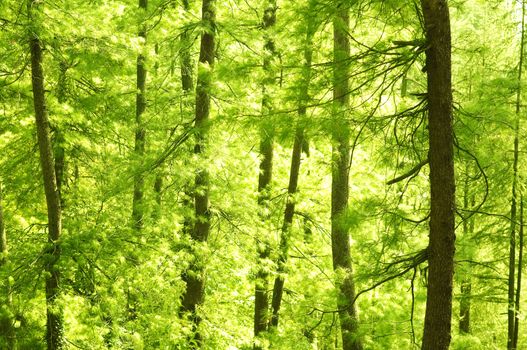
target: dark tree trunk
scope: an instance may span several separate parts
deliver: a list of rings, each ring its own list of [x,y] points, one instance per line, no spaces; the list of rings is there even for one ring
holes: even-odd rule
[[[188,31],[190,30],[186,29],[181,33],[180,43],[181,43],[180,57],[181,71],[181,79],[183,94],[184,106],[188,100],[188,96],[193,91],[193,66],[190,51],[193,43]],[[193,197],[191,184],[187,184],[183,190],[184,196],[182,203],[185,208],[189,208],[185,212],[183,224],[183,232],[189,234],[192,228],[192,217],[188,214],[192,212],[193,206],[192,199]],[[190,8],[188,0],[183,0],[183,6],[185,11],[190,11]]]
[[[267,232],[263,232],[262,236],[257,238],[258,270],[256,274],[255,289],[254,330],[255,338],[267,329],[268,319],[269,298],[268,294],[269,284],[269,274],[264,265],[270,254],[270,249],[268,240],[266,236]],[[260,219],[264,222],[268,220],[268,210],[270,194],[270,185],[272,178],[273,156],[273,145],[274,131],[271,121],[264,119],[260,128],[260,140],[259,151],[261,159],[259,169],[260,169],[258,181],[258,203],[261,208]],[[267,0],[263,18],[263,26],[265,39],[264,50],[263,69],[266,76],[262,86],[262,118],[269,118],[271,107],[271,98],[269,94],[267,86],[273,81],[273,75],[271,71],[271,63],[276,53],[274,40],[269,35],[268,30],[274,26],[276,22],[276,0]],[[260,348],[256,344],[255,349]]]
[[[207,141],[209,125],[210,105],[210,88],[214,63],[215,43],[215,13],[214,0],[203,0],[202,9],[202,19],[205,29],[201,36],[199,63],[200,67],[203,71],[198,74],[196,93],[195,125],[196,129],[196,141],[194,152],[199,158],[203,158]],[[196,245],[207,241],[210,229],[209,192],[210,183],[208,171],[205,167],[200,167],[196,171],[194,195],[195,213],[195,223],[190,236]],[[197,312],[197,306],[203,304],[204,298],[205,270],[197,261],[201,259],[196,257],[195,262],[191,264],[190,271],[186,277],[186,289],[182,301],[182,311],[190,313],[196,329],[194,347],[201,347],[201,335],[197,329],[201,321]]]
[[[281,233],[279,249],[278,268],[277,275],[274,282],[272,301],[272,314],[270,326],[278,327],[279,315],[282,299],[285,280],[285,266],[287,262],[290,237],[290,230],[293,221],[295,205],[294,196],[296,194],[301,160],[302,145],[304,136],[304,129],[302,125],[299,125],[296,130],[291,162],[288,192],[284,214],[284,219]]]
[[[301,90],[299,96],[298,119],[296,128],[293,148],[292,152],[288,191],[280,240],[280,249],[278,261],[278,270],[274,283],[272,301],[272,314],[270,326],[277,327],[279,319],[279,313],[283,296],[285,267],[288,257],[290,234],[290,229],[292,225],[295,209],[295,204],[294,197],[297,191],[298,181],[302,150],[305,144],[304,133],[307,104],[309,97],[309,87],[311,80],[312,40],[314,33],[314,27],[312,19],[307,19],[307,30],[305,47],[304,52],[304,61],[303,74],[301,84]]]
[[[461,286],[460,311],[459,330],[461,334],[470,334],[470,324],[471,294],[472,284],[470,278],[467,278],[462,281]]]
[[[162,205],[162,201],[163,179],[163,174],[161,169],[158,169],[155,179],[154,184],[154,191],[155,195],[156,205],[155,209],[152,214],[152,217],[155,222],[157,222],[161,219]]]
[[[467,267],[461,270],[462,278],[460,292],[461,291],[459,309],[459,330],[461,334],[470,334],[470,319],[472,290],[471,267],[469,263]],[[463,242],[470,247],[462,252],[464,258],[471,260],[473,259],[473,251],[471,247],[472,234],[474,233],[474,229],[475,221],[473,216],[472,216],[463,220]],[[464,209],[468,211],[475,205],[475,198],[470,192],[470,180],[471,176],[469,163],[467,161],[464,187],[463,204]]]
[[[185,29],[181,34],[180,40],[181,48],[180,52],[181,78],[182,88],[184,93],[186,94],[192,91],[193,85],[193,72],[192,61],[191,57],[190,50],[192,46],[192,41],[189,34],[189,29]],[[190,6],[188,0],[183,0],[183,7],[186,12],[190,11]]]
[[[455,242],[455,184],[453,154],[452,91],[451,82],[451,39],[449,11],[447,0],[421,0],[428,46],[426,52],[428,113],[431,202],[430,227],[428,254],[429,266],[426,311],[422,346],[424,350],[448,349],[451,337],[452,300]]]
[[[40,41],[37,34],[32,34],[30,41],[32,83],[35,115],[40,157],[48,215],[48,247],[49,262],[44,266],[47,273],[46,282],[47,320],[46,337],[48,350],[56,350],[64,347],[62,310],[57,300],[60,294],[60,273],[57,265],[61,252],[60,246],[61,226],[61,209],[60,198],[55,171],[53,152],[51,141],[48,116],[45,99],[44,80],[42,65],[42,50]]]
[[[147,72],[145,64],[146,58],[142,53],[137,56],[136,73],[136,87],[137,91],[136,96],[135,137],[135,143],[134,152],[136,157],[140,159],[144,156],[145,148],[145,142],[146,132],[143,120],[143,115],[146,108],[146,78]],[[144,223],[144,205],[143,201],[144,191],[144,180],[142,172],[136,170],[137,173],[134,177],[134,187],[132,209],[132,214],[133,226],[136,231],[142,230]],[[144,39],[144,43],[146,43],[146,25],[142,22],[138,34],[140,38]],[[147,0],[139,0],[139,7],[141,11],[146,12],[147,8]]]
[[[515,301],[515,318],[513,339],[512,346],[513,344],[513,349],[517,349],[518,340],[519,332],[519,316],[520,308],[521,286],[522,277],[523,259],[524,230],[523,211],[523,196],[520,196],[520,212],[519,243],[518,268]]]
[[[522,11],[521,34],[519,61],[517,80],[517,90],[516,99],[515,122],[514,153],[512,190],[511,203],[511,224],[509,242],[509,264],[508,287],[508,322],[507,345],[507,350],[515,349],[515,339],[517,312],[515,297],[515,285],[516,243],[516,229],[517,207],[517,186],[518,178],[519,144],[520,117],[521,107],[522,81],[522,71],[524,58],[525,14],[525,4],[522,0]]]
[[[335,114],[334,116],[332,156],[331,222],[331,233],[333,264],[334,271],[344,277],[337,281],[338,294],[337,305],[339,310],[342,344],[344,350],[362,350],[362,343],[358,334],[358,317],[354,301],[356,293],[350,251],[348,226],[343,220],[348,207],[349,184],[350,148],[350,126],[347,121],[347,117],[349,105],[349,57],[350,53],[349,24],[349,6],[342,2],[337,7],[335,16],[333,20],[334,44],[333,93]]]

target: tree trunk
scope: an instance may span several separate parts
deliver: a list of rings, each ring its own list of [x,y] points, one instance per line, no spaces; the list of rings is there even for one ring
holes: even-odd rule
[[[202,20],[205,29],[201,36],[199,63],[199,71],[196,89],[196,104],[195,115],[196,141],[194,152],[198,158],[204,158],[208,135],[210,108],[210,96],[209,92],[211,83],[214,64],[215,44],[215,13],[214,0],[203,0],[202,9]],[[209,192],[210,185],[208,172],[205,167],[201,166],[196,170],[194,195],[195,211],[195,222],[191,237],[195,244],[201,244],[207,241],[210,229]],[[196,329],[194,347],[201,347],[201,336],[197,329],[201,321],[197,313],[197,306],[202,304],[204,300],[204,282],[205,275],[204,266],[200,265],[197,257],[190,268],[191,272],[187,276],[187,286],[182,302],[182,311],[190,312]]]
[[[156,170],[156,174],[153,187],[155,198],[156,205],[152,212],[152,216],[153,222],[158,223],[162,216],[162,197],[163,191],[164,177],[163,164],[160,164],[159,168]],[[154,66],[153,75],[158,77],[158,71],[159,65],[157,61]],[[157,42],[154,47],[154,51],[157,58],[159,55],[159,46]]]
[[[290,230],[293,221],[295,205],[294,195],[296,194],[301,160],[301,156],[304,130],[303,126],[299,125],[296,130],[292,156],[289,181],[283,225],[281,230],[281,234],[279,248],[278,268],[277,275],[274,282],[272,301],[272,316],[270,326],[274,327],[278,327],[279,316],[285,280],[285,266],[287,262],[290,237]]]
[[[3,198],[2,185],[0,181],[0,268],[4,267],[8,262],[8,255],[7,236],[5,228],[3,208]],[[0,334],[6,341],[7,350],[16,350],[18,346],[16,334],[16,329],[14,325],[15,320],[11,317],[6,317],[5,319],[1,319],[2,327]],[[5,284],[6,285],[5,294],[5,300],[8,312],[12,311],[12,294],[11,285],[7,278]]]
[[[42,65],[42,50],[40,41],[37,34],[33,33],[30,39],[31,65],[33,95],[37,134],[48,216],[48,247],[47,252],[49,259],[45,267],[47,274],[46,280],[47,326],[46,338],[48,350],[55,350],[64,348],[63,327],[63,318],[61,306],[56,302],[60,294],[60,273],[57,264],[61,254],[60,244],[61,228],[61,211],[60,198],[55,171],[55,167],[51,142],[48,116],[45,99],[44,80]],[[32,2],[30,6],[36,4]]]
[[[453,154],[452,96],[451,79],[451,39],[449,11],[447,0],[421,0],[428,46],[426,53],[426,64],[428,93],[429,149],[431,201],[430,226],[428,253],[429,269],[425,321],[422,345],[423,350],[448,349],[451,338],[452,300],[455,242],[455,184]]]
[[[518,268],[515,301],[515,318],[513,340],[513,349],[517,349],[518,340],[519,332],[519,316],[520,308],[521,286],[522,275],[523,259],[523,252],[524,234],[523,207],[523,196],[520,196],[520,217],[519,240]]]
[[[146,56],[142,53],[137,56],[136,73],[136,94],[135,141],[134,154],[139,159],[144,156],[145,148],[145,141],[146,131],[143,121],[143,117],[146,107],[146,98],[145,94],[146,88],[146,78],[147,72],[145,64]],[[144,205],[143,201],[144,191],[144,180],[143,175],[140,171],[136,170],[136,174],[134,177],[134,187],[132,209],[132,214],[133,226],[136,231],[141,231],[144,224]],[[139,37],[143,39],[143,45],[146,45],[146,25],[142,22],[138,33]],[[147,12],[147,0],[139,0],[139,7],[143,14]]]
[[[3,194],[2,185],[0,181],[0,267],[4,266],[6,264],[7,260],[8,249],[7,242],[7,237],[5,229],[3,209]]]
[[[294,197],[297,191],[302,149],[304,145],[304,133],[307,104],[309,97],[309,87],[311,79],[312,45],[312,40],[314,33],[314,27],[312,19],[307,19],[307,30],[305,47],[304,52],[304,62],[303,73],[299,98],[298,117],[293,148],[292,152],[288,191],[280,240],[280,249],[278,261],[278,270],[274,283],[272,301],[272,314],[270,326],[274,327],[278,327],[279,316],[285,281],[284,279],[285,267],[288,257],[290,235],[290,231],[293,221],[295,206],[295,202]]]
[[[459,332],[462,334],[469,334],[470,332],[471,293],[472,289],[471,266],[469,265],[461,271],[462,275],[462,279],[460,291],[461,292],[459,308]],[[463,220],[463,240],[468,247],[463,253],[463,257],[472,260],[473,258],[473,250],[471,246],[472,235],[474,232],[475,221],[473,215],[469,218]],[[470,189],[469,180],[471,176],[469,163],[467,161],[466,166],[466,171],[464,187],[463,204],[464,209],[468,210],[475,205],[475,200],[474,196],[470,194]]]
[[[509,264],[508,287],[508,322],[507,345],[507,350],[515,349],[515,337],[516,327],[515,323],[517,318],[517,312],[515,298],[515,290],[516,238],[517,199],[518,166],[519,150],[519,138],[520,122],[522,83],[522,72],[524,56],[525,16],[525,4],[522,0],[522,14],[521,35],[518,72],[517,81],[516,107],[515,114],[515,123],[513,173],[511,204],[511,224],[509,242]]]
[[[189,35],[188,29],[185,29],[181,34],[180,42],[181,44],[180,56],[181,74],[181,79],[183,94],[184,105],[186,104],[188,96],[193,91],[193,66],[190,52],[192,45],[192,41]],[[187,184],[183,190],[184,194],[183,202],[183,206],[189,210],[185,212],[183,224],[183,233],[190,233],[192,226],[192,219],[191,215],[187,214],[192,212],[193,205],[192,201],[193,195],[191,187],[191,184]],[[190,12],[190,6],[188,0],[183,0],[183,6],[185,11]]]
[[[258,237],[256,242],[258,257],[258,270],[256,275],[255,288],[254,331],[254,336],[257,337],[267,329],[269,301],[268,293],[269,285],[269,275],[268,270],[265,266],[265,261],[269,258],[270,252],[269,242],[266,236],[268,232],[263,232],[263,237]],[[272,178],[273,154],[273,137],[274,132],[272,122],[268,120],[264,119],[260,128],[260,140],[259,151],[261,159],[259,169],[260,169],[258,181],[258,203],[261,208],[260,213],[260,218],[262,222],[266,222],[269,218],[268,211],[270,192],[270,185]],[[263,17],[263,26],[265,39],[264,50],[263,68],[265,75],[265,79],[262,85],[262,114],[263,118],[269,118],[271,107],[271,99],[267,87],[273,80],[273,75],[271,71],[271,66],[272,60],[276,54],[275,46],[273,38],[269,36],[268,31],[276,24],[276,0],[267,0],[266,6]],[[259,345],[255,345],[255,349],[259,349]]]
[[[333,96],[335,113],[334,117],[332,155],[331,219],[331,232],[333,267],[338,277],[337,283],[338,293],[337,306],[339,310],[342,344],[344,350],[362,350],[362,343],[358,334],[358,317],[354,301],[356,293],[351,260],[348,226],[344,219],[348,206],[349,184],[350,148],[350,127],[346,118],[349,106],[349,57],[350,53],[349,24],[349,6],[342,1],[337,7],[335,16],[333,20],[334,40]]]
[[[189,35],[189,30],[185,29],[181,34],[180,40],[181,48],[179,53],[180,57],[181,73],[181,79],[183,92],[186,94],[192,91],[193,83],[193,77],[192,79],[193,71],[190,50],[192,43],[191,39]],[[190,12],[190,6],[188,0],[183,0],[183,7],[186,12]]]
[[[158,169],[156,173],[156,175],[154,183],[154,190],[155,196],[156,206],[152,214],[152,218],[155,222],[159,222],[161,218],[162,206],[162,201],[163,179],[163,174],[162,169]]]
[[[460,311],[459,330],[461,334],[470,334],[470,324],[471,294],[472,284],[469,276],[462,281],[461,286]]]

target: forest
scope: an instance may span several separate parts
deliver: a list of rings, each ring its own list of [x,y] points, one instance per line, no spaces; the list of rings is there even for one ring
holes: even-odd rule
[[[0,350],[118,349],[307,350],[447,350],[527,349],[526,318],[523,292],[524,215],[526,110],[525,0],[0,0]]]

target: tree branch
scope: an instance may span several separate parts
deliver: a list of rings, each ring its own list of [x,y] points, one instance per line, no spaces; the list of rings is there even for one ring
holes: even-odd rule
[[[418,173],[422,167],[429,163],[429,161],[428,157],[419,163],[413,168],[406,173],[399,176],[387,182],[387,185],[391,185],[401,181],[413,175]]]

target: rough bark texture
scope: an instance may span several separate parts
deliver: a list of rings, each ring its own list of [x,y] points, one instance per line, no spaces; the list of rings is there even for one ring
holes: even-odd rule
[[[331,231],[333,267],[338,277],[337,283],[338,293],[337,306],[339,310],[342,344],[344,350],[362,350],[362,343],[358,334],[358,318],[356,309],[353,302],[356,297],[350,250],[349,234],[347,224],[343,221],[348,205],[349,183],[350,147],[350,126],[346,120],[347,110],[349,106],[349,56],[350,52],[349,25],[349,5],[342,3],[337,8],[333,22],[334,38],[333,96],[335,107],[332,158],[331,223]]]
[[[146,107],[146,79],[147,71],[145,65],[146,58],[144,54],[139,54],[137,58],[136,71],[136,87],[137,91],[136,95],[135,138],[135,142],[134,153],[138,159],[143,157],[145,149],[145,142],[146,132],[143,121],[143,117]],[[143,202],[144,190],[144,177],[139,171],[134,177],[134,187],[132,209],[132,214],[133,226],[135,230],[139,231],[143,228],[144,222],[144,206]],[[146,42],[146,26],[141,23],[138,35]],[[139,8],[146,13],[147,5],[147,0],[139,0]]]
[[[203,71],[198,74],[196,93],[195,125],[196,129],[196,141],[194,152],[199,158],[203,158],[207,142],[210,107],[210,97],[209,93],[214,63],[215,43],[215,13],[214,0],[203,0],[202,9],[202,19],[205,29],[201,36],[199,63],[199,69]],[[210,229],[209,194],[209,177],[207,169],[202,166],[196,170],[194,195],[195,215],[195,224],[190,236],[196,244],[201,244],[207,241]],[[182,300],[182,311],[190,312],[196,330],[194,342],[191,343],[193,347],[201,347],[201,336],[197,330],[201,319],[197,314],[197,306],[202,304],[204,300],[204,287],[205,279],[204,268],[199,263],[197,258],[190,268],[191,272],[186,277],[186,290]]]
[[[430,228],[428,254],[429,268],[426,310],[422,349],[427,350],[448,349],[451,337],[452,298],[455,244],[454,220],[455,208],[455,186],[453,154],[452,90],[451,83],[451,36],[448,4],[446,0],[422,0],[422,4],[428,48],[426,52],[426,62],[428,93],[430,178],[431,198]]]
[[[267,329],[268,321],[269,295],[268,297],[269,281],[269,274],[264,266],[265,262],[269,257],[270,253],[270,249],[268,241],[266,237],[261,237],[261,242],[257,242],[258,263],[259,267],[256,275],[255,288],[255,303],[253,325],[254,323],[254,336],[258,336]],[[270,194],[270,185],[272,178],[273,156],[273,132],[272,123],[264,119],[261,126],[259,151],[261,160],[259,167],[260,171],[258,181],[258,203],[261,208],[260,219],[264,222],[268,219],[267,210]],[[263,118],[268,118],[271,107],[271,98],[268,92],[267,85],[272,83],[273,77],[270,71],[270,66],[275,53],[275,45],[273,40],[266,32],[276,24],[276,0],[267,0],[263,18],[263,28],[265,32],[265,37],[263,67],[266,77],[262,86],[262,114]],[[256,344],[255,349],[260,348]]]
[[[62,349],[64,347],[62,310],[56,301],[60,293],[60,273],[56,265],[60,257],[61,215],[61,209],[60,198],[55,171],[53,152],[50,135],[48,115],[46,105],[44,87],[44,78],[42,66],[42,50],[40,41],[37,35],[33,34],[30,40],[32,86],[37,134],[48,216],[48,240],[49,248],[46,253],[50,256],[45,268],[47,273],[46,282],[47,319],[46,336],[48,350]]]

